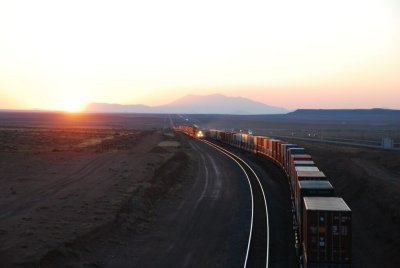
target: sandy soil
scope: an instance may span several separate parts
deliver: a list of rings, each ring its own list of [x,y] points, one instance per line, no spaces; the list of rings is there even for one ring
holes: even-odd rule
[[[131,230],[135,233],[145,232],[150,222],[155,221],[154,204],[170,200],[166,196],[182,190],[185,184],[181,179],[171,181],[160,175],[170,171],[163,166],[178,162],[171,174],[182,176],[175,172],[193,160],[187,156],[188,151],[176,143],[182,141],[173,135],[154,130],[169,127],[169,116],[141,115],[86,115],[80,118],[71,115],[57,114],[45,115],[1,114],[0,122],[0,141],[0,267],[60,267],[68,262],[69,267],[91,267],[102,266],[100,252],[122,247],[119,230]],[[400,160],[400,153],[297,141],[311,153],[318,166],[328,175],[338,195],[344,198],[353,211],[353,267],[400,267]],[[281,131],[286,134],[299,129],[306,132],[312,129],[328,131],[326,125],[297,122],[277,122],[273,124],[252,121],[245,117],[242,121],[224,119],[213,121],[213,127],[226,128],[261,129],[267,133]],[[328,129],[340,130],[341,135],[370,138],[369,133],[374,137],[380,137],[388,132],[400,133],[397,126],[363,126],[345,130],[342,125],[332,124]],[[93,243],[97,243],[98,250],[92,251]],[[132,127],[146,131],[126,129]],[[158,179],[165,182],[155,184]]]
[[[67,258],[76,266],[96,265],[96,262],[88,262],[80,257],[83,252],[89,252],[86,243],[101,234],[107,246],[116,245],[117,241],[103,235],[116,226],[127,228],[140,232],[151,218],[149,215],[155,202],[171,190],[177,187],[176,181],[170,178],[180,177],[176,172],[190,160],[179,146],[158,146],[161,142],[170,141],[176,143],[176,137],[165,135],[160,131],[148,131],[85,129],[52,129],[21,128],[17,129],[0,129],[0,218],[1,222],[0,233],[0,262],[2,267],[35,266],[60,267],[57,263]],[[167,172],[172,172],[175,176],[163,176]],[[127,210],[134,210],[136,213],[126,214]]]

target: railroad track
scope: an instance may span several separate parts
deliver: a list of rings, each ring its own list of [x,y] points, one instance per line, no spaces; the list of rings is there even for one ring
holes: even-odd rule
[[[237,163],[243,171],[247,178],[249,183],[252,201],[252,205],[251,222],[246,257],[244,263],[244,268],[261,267],[268,267],[269,261],[269,226],[268,211],[265,194],[261,182],[254,171],[246,162],[236,155],[225,149],[224,148],[206,140],[200,140],[203,142],[214,148],[227,156]]]

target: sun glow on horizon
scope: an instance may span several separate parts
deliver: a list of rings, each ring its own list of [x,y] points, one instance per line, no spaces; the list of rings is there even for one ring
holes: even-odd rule
[[[77,113],[83,111],[84,108],[87,103],[85,100],[78,96],[69,96],[65,98],[64,98],[62,102],[63,102],[60,108],[60,110],[71,113]]]

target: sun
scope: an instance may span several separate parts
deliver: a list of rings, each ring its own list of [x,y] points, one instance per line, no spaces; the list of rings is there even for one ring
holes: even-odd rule
[[[86,101],[82,98],[78,96],[67,96],[69,97],[65,97],[63,101],[63,106],[62,110],[66,111],[67,112],[74,113],[82,111],[86,103]]]

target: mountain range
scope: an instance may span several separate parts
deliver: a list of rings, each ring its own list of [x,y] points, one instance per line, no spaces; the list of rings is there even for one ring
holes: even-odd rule
[[[90,103],[85,107],[84,112],[95,113],[173,113],[196,114],[235,114],[239,115],[256,114],[284,114],[289,112],[289,110],[283,108],[271,106],[260,102],[241,97],[230,97],[219,94],[213,94],[204,96],[196,95],[187,95],[183,97],[165,105],[155,106],[148,106],[140,104],[134,105],[127,105],[103,103]]]

